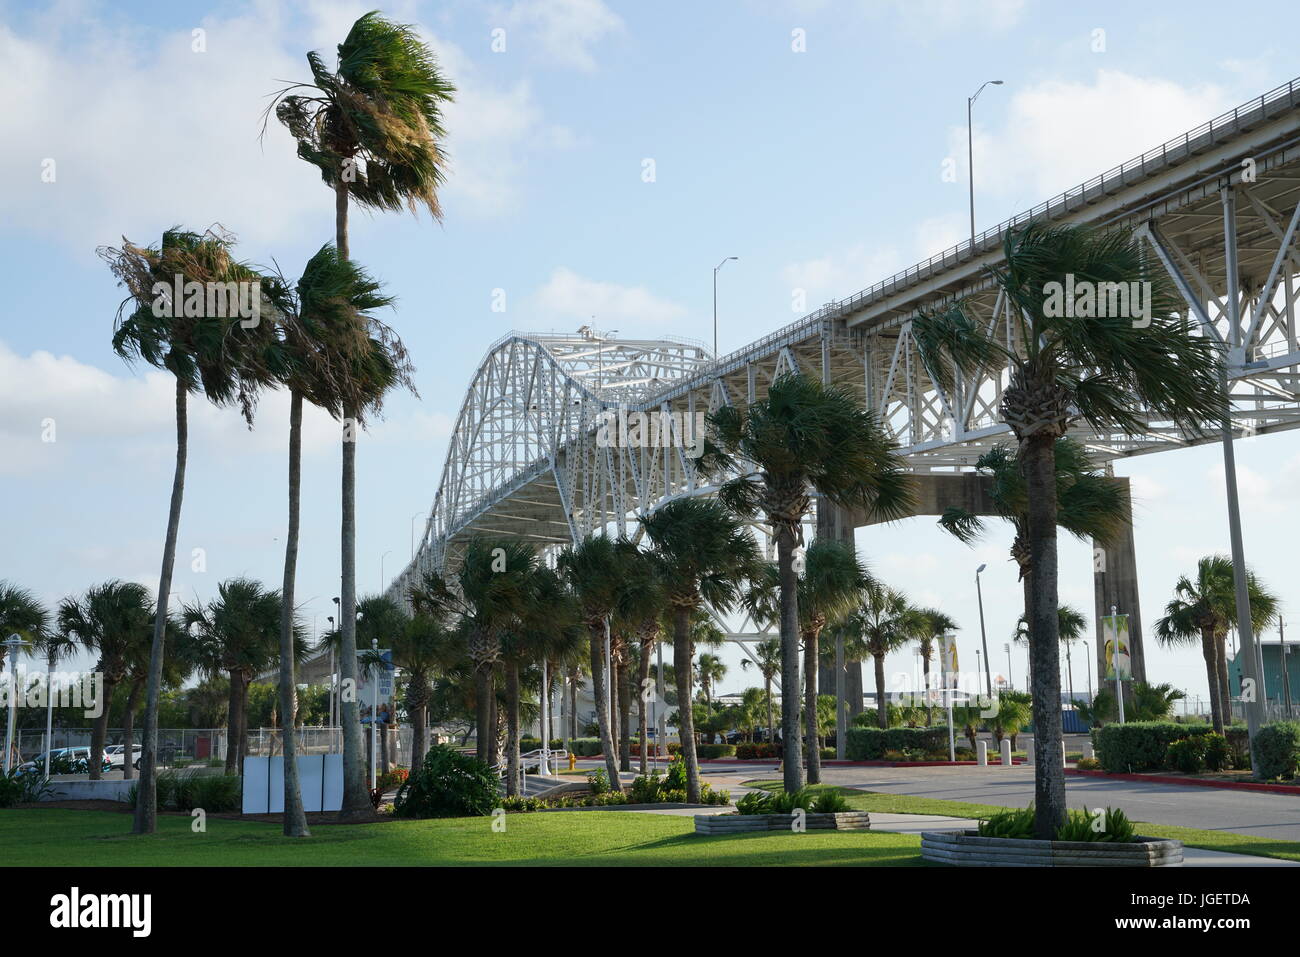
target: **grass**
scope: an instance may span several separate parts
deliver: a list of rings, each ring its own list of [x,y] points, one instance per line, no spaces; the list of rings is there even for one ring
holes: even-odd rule
[[[1282,841],[1234,833],[1136,821],[1141,835],[1180,840],[1185,846],[1216,851],[1300,861],[1300,842]],[[1006,807],[840,788],[841,792],[853,809],[887,813],[900,813],[947,816],[972,819],[985,818],[999,811],[1005,811]],[[780,781],[750,781],[746,785],[774,791],[782,788]],[[828,785],[811,785],[813,791],[834,787]]]
[[[129,835],[130,816],[114,812],[55,809],[0,810],[0,860],[20,866],[346,866],[350,865],[685,866],[843,865],[870,866],[923,866],[918,836],[856,831],[694,836],[692,817],[605,811],[508,814],[505,833],[492,832],[490,817],[319,826],[308,841],[283,838],[279,825],[209,817],[206,833],[193,834],[189,816],[160,815],[158,833],[144,838]]]

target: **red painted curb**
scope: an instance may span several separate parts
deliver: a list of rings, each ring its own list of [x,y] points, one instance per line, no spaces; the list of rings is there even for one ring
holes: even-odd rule
[[[1100,770],[1081,770],[1074,768],[1067,768],[1065,773],[1079,775],[1105,777],[1125,781],[1208,787],[1232,790],[1239,790],[1300,795],[1300,786],[1276,784],[1261,782],[1235,782],[1176,777],[1167,775],[1158,775],[1130,773],[1110,773]]]

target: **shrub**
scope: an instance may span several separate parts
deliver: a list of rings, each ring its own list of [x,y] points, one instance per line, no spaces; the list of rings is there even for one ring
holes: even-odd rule
[[[399,786],[406,781],[409,776],[409,770],[405,768],[394,768],[377,776],[377,787],[382,791],[386,791],[394,787]]]
[[[499,783],[497,776],[487,764],[474,757],[462,754],[448,745],[438,745],[431,748],[420,767],[412,772],[405,783],[399,789],[394,807],[394,816],[404,818],[426,818],[488,815],[498,803]]]
[[[836,789],[828,789],[819,792],[813,802],[811,810],[816,813],[832,813],[845,812],[851,810],[846,798]]]
[[[1194,736],[1176,740],[1167,747],[1166,761],[1168,766],[1172,769],[1189,774],[1196,774],[1204,770],[1205,766],[1206,745],[1205,736]]]
[[[586,775],[590,791],[594,795],[599,795],[607,793],[611,790],[611,785],[606,771],[602,768],[591,771]]]
[[[1300,723],[1283,721],[1266,725],[1258,731],[1255,741],[1255,750],[1258,763],[1256,770],[1257,776],[1266,780],[1281,778],[1289,779],[1295,776],[1300,759]]]
[[[757,815],[770,813],[771,801],[771,795],[761,791],[752,791],[741,797],[736,803],[737,813],[743,815]]]
[[[702,744],[697,747],[697,757],[701,759],[713,759],[737,756],[737,746],[729,744]]]
[[[575,738],[570,741],[570,752],[580,757],[592,757],[600,754],[602,749],[599,738]]]
[[[1169,746],[1177,740],[1207,734],[1213,729],[1208,725],[1181,724],[1174,722],[1134,722],[1121,725],[1115,723],[1092,731],[1097,757],[1103,769],[1112,773],[1121,773],[1158,770],[1165,767]]]
[[[836,749],[832,747],[820,748],[819,753],[820,759],[824,761],[832,760],[836,760]]]
[[[947,750],[947,727],[915,728],[900,727],[887,729],[857,727],[848,729],[846,743],[846,757],[851,760],[880,760],[887,751],[912,751],[922,754],[928,751]]]
[[[14,767],[7,776],[0,774],[0,808],[7,808],[22,803],[35,803],[53,790],[39,773],[23,773]]]
[[[779,756],[779,747],[775,743],[767,742],[757,742],[755,743],[743,743],[735,745],[735,755],[738,759],[747,760],[774,758]]]
[[[641,804],[657,803],[660,799],[660,795],[663,785],[661,776],[657,772],[649,775],[637,776],[631,785],[629,795],[630,803]]]
[[[1202,737],[1205,744],[1205,763],[1208,770],[1217,772],[1231,769],[1233,765],[1233,749],[1226,736],[1211,732]]]
[[[1069,811],[1066,822],[1057,829],[1055,839],[1059,841],[1090,842],[1131,843],[1135,840],[1135,828],[1120,809],[1112,809],[1108,807],[1105,811],[1095,814],[1086,810]]]
[[[995,813],[987,819],[980,821],[977,828],[979,836],[984,837],[1024,839],[1032,839],[1034,824],[1034,809],[1032,805],[1024,809],[1009,809]]]
[[[780,791],[772,794],[768,813],[779,814],[791,814],[797,809],[801,809],[806,812],[810,810],[816,798],[815,792],[805,787],[793,792]]]
[[[1092,758],[1080,758],[1076,764],[1077,770],[1099,770],[1101,767],[1100,762],[1094,757]]]

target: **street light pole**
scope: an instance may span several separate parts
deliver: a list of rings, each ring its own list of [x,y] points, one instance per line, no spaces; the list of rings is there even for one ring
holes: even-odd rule
[[[1091,674],[1090,648],[1087,640],[1080,640],[1085,648],[1087,654],[1085,659],[1087,664],[1088,698],[1090,705],[1093,699],[1092,681]]]
[[[738,261],[738,257],[731,256],[726,258],[715,267],[713,271],[713,356],[716,361],[718,354],[718,336],[717,313],[717,274],[727,261]]]
[[[982,84],[976,91],[974,95],[968,98],[968,165],[969,187],[970,232],[972,253],[974,252],[975,236],[973,158],[973,104],[987,84],[1002,85],[1003,80],[990,80]]]
[[[7,777],[12,765],[12,753],[16,719],[16,701],[17,693],[16,656],[19,649],[28,645],[18,634],[13,633],[3,643],[6,649],[6,666],[9,683],[8,708],[5,742],[4,770]]]
[[[981,635],[981,640],[983,651],[983,666],[985,674],[987,695],[991,698],[992,694],[991,675],[987,643],[980,576],[985,569],[987,564],[981,564],[977,569],[975,579],[979,608]]]

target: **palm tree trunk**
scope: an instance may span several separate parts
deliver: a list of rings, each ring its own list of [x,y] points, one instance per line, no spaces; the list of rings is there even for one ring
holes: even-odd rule
[[[873,654],[877,712],[877,724],[879,728],[885,729],[889,727],[888,704],[885,695],[885,673],[884,668],[885,658],[883,654]]]
[[[283,574],[279,666],[279,709],[281,714],[284,794],[283,834],[290,837],[310,837],[301,796],[296,757],[296,681],[294,651],[294,625],[296,566],[299,544],[300,519],[302,394],[295,389],[291,394],[288,452],[288,523]]]
[[[1035,837],[1049,841],[1066,818],[1064,769],[1060,758],[1063,740],[1060,695],[1057,539],[1057,499],[1054,436],[1040,432],[1022,441],[1021,450],[1028,502],[1028,530],[1031,566],[1033,570],[1031,606],[1029,620],[1034,678],[1032,695],[1035,744]]]
[[[929,649],[923,650],[923,685],[925,696],[925,718],[927,727],[933,726],[933,711],[930,705],[930,699],[929,695],[930,687],[930,679],[931,667],[929,653]]]
[[[568,687],[569,700],[568,715],[568,736],[571,741],[578,736],[578,730],[576,709],[577,705],[577,692],[579,676],[576,670],[569,678]]]
[[[678,721],[681,753],[687,772],[687,803],[699,803],[701,792],[698,760],[695,740],[691,683],[693,651],[690,638],[690,609],[683,605],[673,606],[674,673],[678,702]]]
[[[135,776],[133,739],[134,735],[134,717],[139,695],[143,688],[143,679],[138,679],[132,682],[126,703],[126,708],[123,720],[123,742],[125,746],[123,753],[123,780],[133,780]]]
[[[227,746],[224,770],[226,774],[239,773],[240,763],[240,752],[243,741],[240,725],[242,710],[240,703],[240,682],[237,670],[231,669],[229,673],[227,729]]]
[[[104,678],[102,692],[102,701],[98,702],[100,714],[93,721],[88,764],[90,781],[99,781],[102,776],[102,756],[106,744],[110,707],[114,691],[119,681]]]
[[[520,748],[519,717],[519,671],[517,662],[512,659],[505,662],[505,679],[507,731],[506,751],[507,755],[506,796],[519,796]]]
[[[817,709],[818,687],[818,630],[810,629],[804,633],[804,652],[805,690],[804,703],[806,734],[807,764],[807,784],[820,784],[820,742]]]
[[[650,661],[654,648],[654,639],[642,642],[638,676],[638,698],[640,755],[639,770],[641,775],[647,775],[649,771],[649,762],[648,711],[646,693],[648,688]],[[658,744],[657,738],[655,744],[656,748]]]
[[[618,680],[617,684],[619,716],[619,766],[621,771],[631,771],[631,740],[630,717],[631,702],[630,669],[627,660],[621,659],[617,667]]]
[[[1221,705],[1221,716],[1225,726],[1230,726],[1233,721],[1232,698],[1226,659],[1226,633],[1216,633],[1215,637],[1216,653],[1216,668],[1218,680]]]
[[[479,662],[475,669],[476,703],[476,758],[488,765],[493,764],[492,741],[494,736],[493,699],[493,688],[491,663]]]
[[[412,772],[421,766],[429,748],[429,737],[427,717],[427,698],[422,690],[413,696],[408,694],[408,705],[411,714],[412,736],[412,750],[410,758],[410,768]],[[410,686],[414,686],[417,682],[420,689],[427,688],[427,676],[423,670],[412,670],[408,677]]]
[[[615,747],[612,735],[611,723],[606,686],[604,643],[605,632],[603,623],[597,622],[589,626],[590,644],[590,658],[592,673],[592,690],[602,751],[611,788],[620,789],[620,784]]]
[[[773,722],[773,701],[771,693],[772,687],[771,677],[765,676],[765,689],[767,720],[767,743],[772,744],[773,740],[775,726]]]
[[[344,792],[338,820],[364,820],[372,817],[373,811],[366,783],[366,770],[359,704],[355,691],[358,677],[356,631],[356,584],[355,561],[356,529],[355,500],[355,466],[358,410],[350,403],[344,410],[344,429],[342,449],[341,586],[340,603],[340,674],[345,690],[341,704]],[[343,222],[340,228],[340,257],[346,258],[346,192],[341,201]]]
[[[1217,659],[1217,645],[1212,628],[1203,628],[1202,633],[1202,651],[1206,666],[1212,722],[1215,732],[1223,735],[1225,723],[1222,704],[1221,687],[1218,680]]]
[[[156,783],[158,712],[162,681],[164,641],[183,494],[187,449],[187,392],[183,381],[177,377],[175,398],[177,442],[176,457],[168,520],[157,599],[146,694],[145,723],[142,745],[142,766],[132,830],[136,834],[155,833],[157,816]]]
[[[788,524],[777,524],[777,538],[782,666],[781,680],[782,696],[783,788],[789,794],[801,789],[804,785],[800,735],[800,681],[799,636],[797,598],[797,576],[794,566],[795,532]]]

